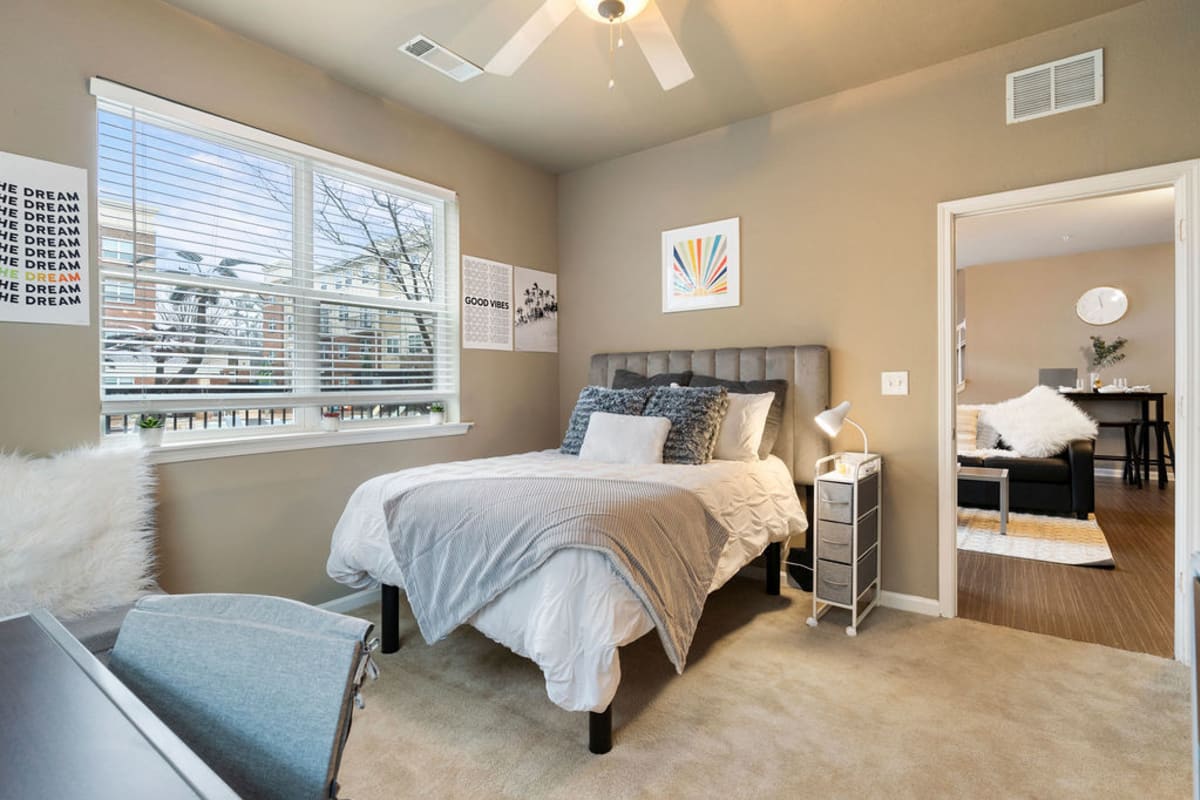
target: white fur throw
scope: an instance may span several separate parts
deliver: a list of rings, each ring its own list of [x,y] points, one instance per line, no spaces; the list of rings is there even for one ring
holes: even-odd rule
[[[980,419],[999,433],[1001,439],[1018,455],[1030,457],[1050,457],[1062,452],[1071,441],[1082,439],[1094,439],[1097,434],[1097,424],[1075,404],[1050,387],[1038,385],[1023,396],[981,408]]]
[[[153,552],[152,510],[154,490],[152,472],[141,447],[107,447],[75,449],[47,459],[34,459],[12,454],[0,454],[0,617],[41,607],[66,619],[133,602],[152,584]]]

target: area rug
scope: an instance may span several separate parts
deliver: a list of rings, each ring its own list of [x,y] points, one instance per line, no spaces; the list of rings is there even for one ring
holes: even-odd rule
[[[1009,513],[1006,535],[1000,535],[1000,516],[998,511],[959,507],[958,513],[957,547],[961,549],[1003,556],[1052,562],[1078,566],[1113,568],[1115,563],[1107,541],[1093,513],[1086,521],[1072,518],[1019,513]]]

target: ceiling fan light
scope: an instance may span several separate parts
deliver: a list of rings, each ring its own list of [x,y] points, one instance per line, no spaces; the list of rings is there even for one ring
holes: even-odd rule
[[[593,21],[608,24],[611,20],[602,14],[599,10],[603,0],[576,0],[577,7],[583,14]],[[650,0],[624,0],[625,11],[618,19],[622,22],[627,22],[641,13],[649,4]]]

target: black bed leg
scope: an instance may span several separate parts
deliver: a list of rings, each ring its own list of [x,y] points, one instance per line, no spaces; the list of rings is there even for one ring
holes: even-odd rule
[[[399,587],[382,583],[381,590],[381,652],[386,653],[394,653],[400,649],[399,625]]]
[[[769,544],[765,552],[766,560],[766,594],[774,596],[780,595],[780,579],[782,542],[774,542]]]
[[[602,712],[589,712],[589,751],[594,754],[606,754],[612,749],[612,708],[611,704]]]

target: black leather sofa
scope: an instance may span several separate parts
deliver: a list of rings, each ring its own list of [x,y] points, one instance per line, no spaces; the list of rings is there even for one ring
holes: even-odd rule
[[[1094,444],[1092,440],[1075,440],[1059,455],[1047,458],[1033,458],[1014,455],[980,458],[959,454],[958,461],[961,466],[1003,468],[1009,469],[1009,510],[1037,513],[1073,514],[1080,519],[1086,519],[1095,509],[1094,476]],[[996,483],[960,479],[958,483],[958,502],[960,506],[996,509],[999,505],[999,487]]]

